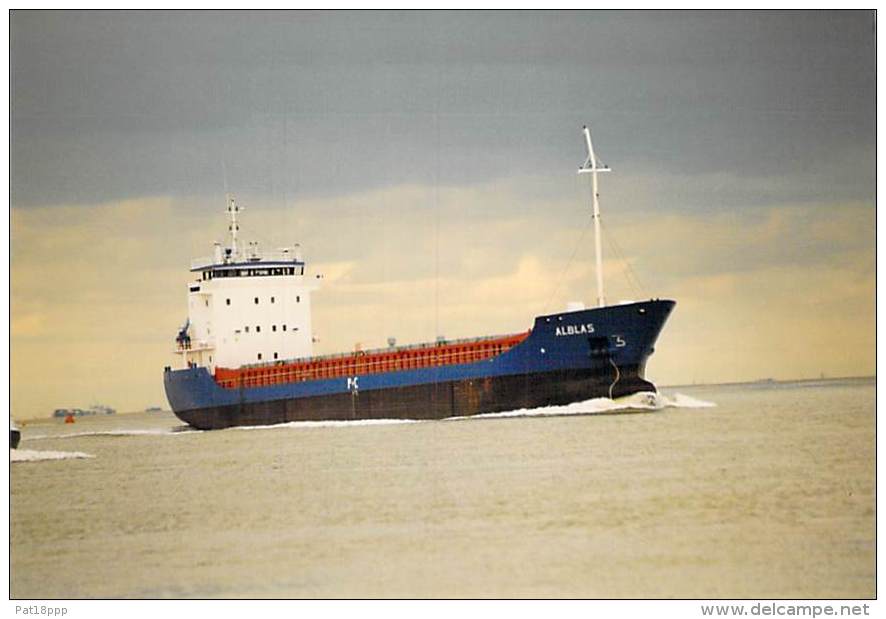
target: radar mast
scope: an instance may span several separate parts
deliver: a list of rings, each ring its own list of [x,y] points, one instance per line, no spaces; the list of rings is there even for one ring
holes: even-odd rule
[[[238,255],[239,251],[237,237],[239,229],[239,225],[237,219],[237,214],[243,210],[243,208],[237,204],[233,195],[227,193],[227,210],[230,216],[229,233],[230,231],[230,249],[229,253],[231,258],[235,260]]]

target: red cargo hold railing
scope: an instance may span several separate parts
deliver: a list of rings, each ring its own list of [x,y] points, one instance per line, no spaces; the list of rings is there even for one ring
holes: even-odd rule
[[[244,366],[236,369],[215,368],[215,380],[223,388],[251,387],[398,371],[477,362],[489,359],[505,352],[524,340],[530,333],[525,333],[468,340],[459,340],[395,348],[381,349],[287,361],[280,361],[268,364]]]

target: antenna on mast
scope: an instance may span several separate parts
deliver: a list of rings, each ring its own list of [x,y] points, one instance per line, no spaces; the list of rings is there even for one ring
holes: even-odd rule
[[[231,258],[236,257],[238,253],[237,234],[239,229],[239,225],[237,221],[237,214],[244,209],[236,204],[234,197],[230,194],[226,194],[227,204],[227,210],[230,215],[231,223],[229,224],[229,228],[231,243],[230,248]]]
[[[602,254],[600,216],[597,173],[612,171],[609,167],[598,162],[593,147],[589,128],[585,125],[583,128],[588,154],[586,161],[578,170],[578,174],[590,173],[592,177],[592,193],[593,215],[595,235],[596,273],[597,293],[597,307],[604,307],[605,301],[603,286],[602,263]]]

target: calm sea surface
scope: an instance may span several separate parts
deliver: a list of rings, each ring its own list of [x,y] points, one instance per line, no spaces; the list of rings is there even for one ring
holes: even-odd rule
[[[273,428],[208,432],[180,431],[181,423],[167,412],[79,419],[73,426],[50,421],[27,424],[11,472],[11,591],[14,598],[79,597],[646,597],[859,598],[875,596],[875,384],[870,380],[662,389],[672,405],[649,413],[546,416],[390,424],[298,424]]]

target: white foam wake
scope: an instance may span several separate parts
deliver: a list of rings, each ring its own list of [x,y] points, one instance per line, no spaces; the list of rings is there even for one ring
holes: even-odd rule
[[[361,420],[338,420],[316,421],[297,421],[271,425],[237,426],[226,429],[231,430],[259,430],[283,428],[305,429],[310,428],[343,427],[386,425],[420,423],[427,420],[411,419],[363,419]]]
[[[637,412],[649,412],[658,411],[668,408],[705,408],[717,406],[716,404],[700,400],[678,393],[671,397],[662,393],[646,392],[639,392],[625,397],[613,399],[605,398],[596,398],[564,405],[543,407],[531,409],[519,409],[510,411],[481,414],[469,417],[458,417],[453,419],[562,416],[573,415],[611,414]]]
[[[81,452],[43,451],[20,449],[10,449],[10,462],[32,462],[52,460],[79,459],[95,458],[93,455]]]
[[[663,396],[667,402],[666,406],[670,408],[708,408],[717,407],[716,403],[697,399],[677,392],[673,397]]]
[[[498,418],[536,416],[540,417],[552,416],[600,414],[608,413],[638,411],[652,411],[664,408],[664,404],[659,394],[642,392],[614,400],[607,398],[594,398],[587,400],[568,404],[526,409],[518,409],[507,411],[481,414],[469,417],[459,417],[453,419],[484,418]]]
[[[63,439],[79,437],[101,436],[116,437],[132,436],[153,435],[167,435],[184,434],[200,431],[186,426],[170,428],[142,429],[95,431],[63,433],[64,434],[51,434],[22,436],[22,441],[31,441],[53,439]]]

